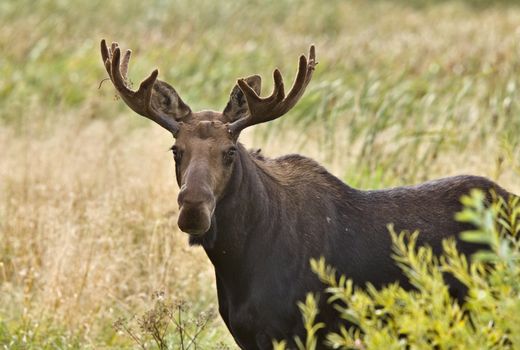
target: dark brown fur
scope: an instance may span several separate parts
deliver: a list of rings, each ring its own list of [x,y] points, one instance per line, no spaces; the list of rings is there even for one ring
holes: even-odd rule
[[[203,237],[190,237],[191,244],[201,244],[215,267],[220,313],[239,345],[245,349],[265,349],[270,347],[271,339],[287,339],[291,345],[293,335],[304,335],[303,324],[295,302],[303,299],[307,291],[322,291],[322,285],[309,269],[309,259],[324,256],[327,262],[338,268],[338,272],[352,278],[357,285],[362,286],[369,282],[378,287],[397,281],[406,288],[412,288],[391,258],[391,240],[387,228],[387,223],[393,223],[396,230],[421,230],[420,241],[433,247],[436,253],[440,252],[442,238],[455,236],[469,226],[455,221],[454,214],[461,209],[459,198],[473,188],[492,189],[505,198],[509,193],[485,178],[473,176],[459,176],[429,182],[416,186],[373,191],[360,191],[349,187],[312,160],[298,155],[290,155],[275,159],[257,159],[240,146],[232,176],[222,197],[217,204],[211,229]],[[337,316],[330,307],[321,303],[321,319],[333,325]],[[451,279],[452,294],[462,300],[465,290],[462,285]],[[469,255],[479,247],[459,241],[460,250]]]

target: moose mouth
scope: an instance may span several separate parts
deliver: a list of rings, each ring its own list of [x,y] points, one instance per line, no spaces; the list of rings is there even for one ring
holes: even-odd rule
[[[211,221],[214,211],[214,205],[203,203],[202,204],[192,205],[185,204],[181,206],[178,219],[178,225],[180,230],[193,236],[201,236],[208,232],[211,226]]]

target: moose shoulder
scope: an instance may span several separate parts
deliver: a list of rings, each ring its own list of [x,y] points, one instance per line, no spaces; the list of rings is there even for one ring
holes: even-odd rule
[[[290,110],[303,94],[316,66],[314,46],[310,50],[309,57],[301,56],[295,82],[286,96],[282,76],[278,70],[274,71],[274,91],[269,97],[260,98],[261,78],[255,75],[238,81],[223,112],[205,111],[193,112],[168,83],[158,80],[157,69],[134,91],[128,88],[127,77],[130,50],[123,57],[116,42],[109,49],[103,39],[101,43],[102,59],[110,78],[123,100],[136,112],[158,123],[173,134],[176,143],[172,148],[175,160],[176,177],[180,190],[177,200],[180,208],[178,222],[180,229],[189,234],[190,243],[203,246],[215,269],[220,314],[239,346],[244,349],[271,349],[272,339],[286,339],[291,346],[294,335],[303,335],[303,325],[296,304],[307,292],[320,290],[322,286],[309,269],[309,259],[322,256],[340,272],[362,287],[367,281],[377,286],[397,281],[407,288],[411,287],[391,258],[391,242],[386,225],[392,222],[397,230],[421,230],[420,243],[431,245],[438,253],[443,238],[456,235],[468,227],[453,220],[454,213],[461,209],[459,198],[474,188],[492,191],[505,198],[511,195],[496,184],[482,177],[458,176],[429,182],[416,186],[374,191],[360,191],[346,185],[313,160],[297,155],[289,155],[274,159],[265,158],[257,152],[248,152],[238,141],[241,129],[278,118]],[[334,324],[334,311],[322,302],[320,316],[329,324]],[[453,279],[449,279],[451,293],[462,300],[465,290]],[[470,254],[480,247],[459,241],[462,252]]]

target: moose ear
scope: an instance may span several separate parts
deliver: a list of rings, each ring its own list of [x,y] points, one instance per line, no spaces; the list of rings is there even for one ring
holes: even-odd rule
[[[227,122],[231,123],[237,120],[245,117],[249,112],[247,102],[244,94],[238,84],[236,84],[230,94],[230,99],[225,108],[223,114]],[[255,91],[257,95],[260,95],[261,87],[261,77],[258,75],[254,75],[244,79],[251,88]]]

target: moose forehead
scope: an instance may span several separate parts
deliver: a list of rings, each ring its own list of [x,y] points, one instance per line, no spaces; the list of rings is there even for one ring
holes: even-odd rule
[[[181,126],[176,139],[186,138],[211,139],[216,139],[225,140],[233,138],[229,133],[228,124],[221,120],[222,114],[217,112],[209,111],[203,111],[201,112],[193,113],[191,117],[185,122],[181,123]]]

